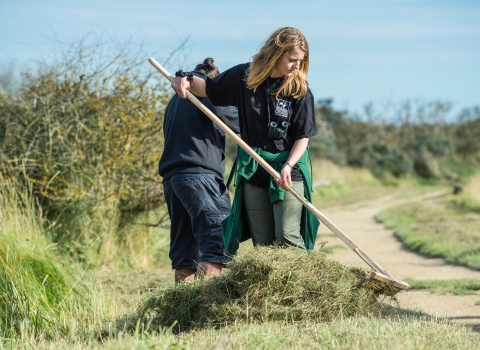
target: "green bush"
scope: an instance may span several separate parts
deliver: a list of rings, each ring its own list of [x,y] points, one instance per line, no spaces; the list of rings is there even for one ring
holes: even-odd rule
[[[403,149],[413,156],[417,156],[422,153],[427,152],[437,157],[442,156],[453,154],[456,152],[454,141],[452,139],[437,135],[422,135],[417,137],[414,141],[403,146]]]
[[[384,145],[370,145],[372,146],[352,147],[347,155],[347,163],[352,166],[363,167],[371,170],[375,176],[382,176],[386,171],[396,177],[399,177],[411,172],[414,164],[412,159],[403,151],[395,147]]]
[[[88,241],[100,248],[104,239],[102,235],[105,231],[114,232],[124,217],[163,204],[161,180],[157,173],[157,164],[163,150],[163,110],[171,95],[164,78],[148,64],[145,57],[138,57],[138,50],[123,48],[118,51],[105,53],[99,45],[89,49],[81,42],[66,52],[66,56],[50,65],[39,68],[37,72],[24,71],[16,90],[0,90],[0,108],[2,115],[2,122],[0,126],[0,168],[2,173],[22,184],[33,183],[33,192],[48,217],[56,222],[57,241]],[[92,237],[84,237],[87,226],[92,231]]]
[[[463,156],[456,154],[447,156],[439,158],[439,164],[442,171],[447,177],[452,178],[458,178],[465,179],[470,177],[475,174],[478,170],[480,162],[480,154],[476,156],[475,155]]]
[[[328,138],[317,135],[309,139],[309,146],[312,158],[318,158],[327,159],[332,161],[337,164],[341,165],[345,165],[345,155],[338,148],[334,141]]]
[[[423,178],[429,179],[440,178],[441,174],[440,168],[437,159],[427,152],[423,152],[415,158],[414,163],[414,167],[416,174]]]
[[[454,130],[454,137],[456,148],[459,154],[464,155],[468,155],[475,154],[480,152],[480,142],[477,141],[480,139],[480,107],[476,107],[469,110],[464,111],[462,116],[459,122],[455,125]]]
[[[480,107],[472,107],[461,112],[453,123],[454,117],[447,115],[451,110],[451,103],[439,101],[424,102],[420,101],[407,101],[398,105],[387,104],[383,112],[379,112],[374,109],[372,104],[366,104],[363,114],[352,114],[347,111],[336,110],[331,99],[317,101],[316,112],[321,124],[320,132],[335,144],[340,154],[346,154],[348,164],[358,166],[367,167],[377,176],[381,176],[386,170],[397,176],[410,172],[413,160],[417,174],[426,177],[438,177],[440,171],[437,163],[445,163],[441,158],[461,157],[463,162],[475,157],[480,153]],[[404,151],[407,155],[402,155],[400,150]],[[394,164],[396,158],[399,164]],[[313,137],[311,144],[315,143]],[[330,145],[327,149],[333,149]]]
[[[163,109],[168,97],[167,92],[154,85],[149,85],[143,76],[127,69],[113,76],[101,71],[89,76],[84,70],[61,65],[38,72],[37,76],[26,71],[20,92],[15,95],[0,95],[0,104],[6,135],[2,149],[2,170],[17,177],[23,172],[34,185],[35,194],[41,197],[43,206],[48,209],[62,209],[67,205],[81,201],[95,202],[115,195],[126,208],[145,207],[145,195],[147,184],[155,180],[156,164],[161,153]]]

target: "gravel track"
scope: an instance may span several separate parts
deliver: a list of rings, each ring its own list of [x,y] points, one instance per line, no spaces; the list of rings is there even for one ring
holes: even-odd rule
[[[436,279],[480,279],[480,272],[468,268],[446,264],[443,259],[425,257],[409,250],[395,237],[393,232],[374,220],[374,216],[384,209],[401,204],[416,201],[422,201],[445,195],[446,191],[437,191],[419,196],[407,198],[401,198],[391,195],[346,206],[325,209],[317,208],[334,223],[374,260],[391,275],[398,279],[410,278],[419,280]],[[468,295],[441,294],[425,290],[413,290],[402,292],[396,296],[402,308],[426,312],[431,315],[447,318],[470,325],[474,329],[480,332],[480,305],[475,305],[480,299],[480,294]],[[342,263],[354,266],[369,267],[324,225],[320,226],[318,241],[327,241],[326,247],[342,246],[346,249],[333,249],[332,257]]]

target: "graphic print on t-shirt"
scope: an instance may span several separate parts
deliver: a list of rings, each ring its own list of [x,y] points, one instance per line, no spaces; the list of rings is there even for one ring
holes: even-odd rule
[[[275,110],[275,115],[277,115],[284,118],[288,118],[291,112],[291,101],[284,100],[282,99],[278,99]]]

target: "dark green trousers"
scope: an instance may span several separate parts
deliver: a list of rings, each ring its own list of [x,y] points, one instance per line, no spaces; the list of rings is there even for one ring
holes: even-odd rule
[[[290,192],[286,191],[284,200],[270,203],[270,198],[268,194],[268,188],[259,188],[244,182],[243,187],[243,204],[252,239],[254,245],[268,245],[289,246],[305,250],[305,245],[301,233],[301,221],[303,205]],[[304,193],[303,182],[293,182],[294,189],[299,193]]]

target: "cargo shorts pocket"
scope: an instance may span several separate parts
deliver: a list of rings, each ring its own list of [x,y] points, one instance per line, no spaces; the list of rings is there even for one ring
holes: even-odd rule
[[[220,226],[222,221],[227,217],[227,215],[223,213],[208,213],[210,214],[206,214],[206,225],[207,227],[211,227]]]

